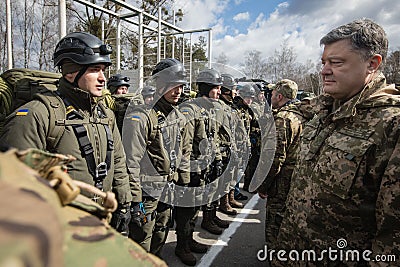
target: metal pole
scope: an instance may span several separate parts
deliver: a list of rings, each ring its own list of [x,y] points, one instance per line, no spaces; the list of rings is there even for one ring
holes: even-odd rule
[[[172,36],[172,53],[171,57],[174,58],[175,58],[175,36]],[[173,12],[173,25],[175,25],[175,18],[176,14],[174,10]]]
[[[105,35],[105,25],[104,20],[101,20],[101,39],[102,43],[104,43]]]
[[[184,37],[184,33],[182,36],[182,55],[181,53],[182,59],[182,63],[184,66],[185,62],[185,56],[184,58],[185,52],[185,44],[184,39],[185,41]]]
[[[120,35],[121,37],[121,21],[119,18],[117,21],[117,31],[116,44],[117,48],[116,55],[116,71],[118,71],[120,70],[121,52]]]
[[[139,82],[138,86],[140,90],[141,89],[143,88],[144,72],[144,66],[143,43],[143,13],[140,12],[139,15],[138,37],[138,60],[139,78]]]
[[[211,68],[212,54],[212,29],[209,29],[209,36],[208,40],[209,38],[208,45],[208,55],[209,63],[208,61],[209,68]]]
[[[59,39],[64,38],[62,37],[66,36],[66,0],[59,0]]]
[[[13,65],[12,43],[12,33],[11,14],[11,4],[10,0],[6,0],[6,7],[7,31],[7,49],[8,65],[8,69],[12,69]]]
[[[189,84],[192,84],[192,55],[193,51],[192,46],[192,33],[190,33],[189,38],[190,51],[189,54]]]
[[[161,13],[161,7],[159,7],[158,10],[158,35],[157,42],[158,40],[157,55],[157,61],[158,63],[161,59],[161,29],[162,25],[161,20],[162,20]]]

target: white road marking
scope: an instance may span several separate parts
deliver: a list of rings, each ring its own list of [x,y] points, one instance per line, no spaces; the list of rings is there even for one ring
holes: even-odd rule
[[[232,236],[240,226],[249,214],[254,213],[254,211],[252,210],[257,203],[260,198],[256,193],[248,202],[242,210],[238,214],[230,225],[228,229],[224,230],[224,231],[218,239],[217,243],[211,247],[207,253],[203,255],[200,261],[197,266],[202,266],[206,267],[211,266],[214,260],[222,250],[228,243]]]

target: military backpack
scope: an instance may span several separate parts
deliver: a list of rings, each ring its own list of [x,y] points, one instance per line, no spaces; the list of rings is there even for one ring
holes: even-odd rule
[[[66,111],[63,102],[54,92],[56,91],[61,74],[44,71],[21,68],[15,68],[6,71],[0,75],[0,134],[2,133],[4,124],[8,115],[24,104],[34,99],[39,100],[45,104],[49,111],[50,129],[47,138],[47,142],[51,147],[55,147],[62,135],[64,130],[64,127],[56,125],[56,121],[61,119],[61,120],[66,118]]]

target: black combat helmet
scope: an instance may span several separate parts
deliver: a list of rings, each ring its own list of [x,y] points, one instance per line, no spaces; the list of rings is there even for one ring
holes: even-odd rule
[[[157,63],[157,64],[152,72],[153,77],[156,82],[157,89],[164,89],[172,85],[185,85],[188,83],[186,79],[186,71],[183,65],[179,60],[172,58],[166,58]]]
[[[155,89],[153,86],[144,86],[141,92],[142,96],[145,97],[149,96],[154,95],[156,90]]]
[[[256,92],[254,88],[251,84],[245,84],[241,86],[240,87],[238,91],[239,95],[239,96],[243,98],[246,97],[254,97],[256,96]]]
[[[223,84],[221,75],[217,70],[213,69],[207,69],[203,70],[199,73],[197,78],[196,81],[197,84],[201,83],[205,83],[211,85],[218,86]]]
[[[61,66],[64,60],[69,60],[77,64],[81,65],[104,64],[108,66],[112,64],[109,56],[112,52],[111,45],[103,44],[99,38],[91,34],[83,32],[74,32],[67,35],[59,41],[56,46],[55,51],[53,56],[54,62],[54,66]]]
[[[109,78],[107,85],[107,86],[111,93],[115,93],[116,90],[121,86],[125,86],[129,87],[131,85],[127,82],[129,82],[130,78],[126,76],[124,76],[120,74],[117,74]]]
[[[234,90],[236,90],[237,86],[237,82],[234,77],[233,75],[229,74],[221,74],[223,84],[222,85],[221,90],[222,92],[226,92]]]
[[[221,75],[217,70],[213,69],[205,69],[200,72],[196,80],[196,83],[198,87],[199,91],[199,96],[207,96],[208,98],[209,93],[214,87],[223,85],[222,84],[222,79]]]

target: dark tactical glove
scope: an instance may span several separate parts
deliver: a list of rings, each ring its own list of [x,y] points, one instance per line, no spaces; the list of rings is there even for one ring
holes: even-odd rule
[[[128,204],[119,204],[117,210],[113,213],[112,218],[110,224],[115,229],[124,236],[128,236],[129,232],[129,228],[128,225],[131,219],[130,207],[130,203],[126,203]]]
[[[133,204],[130,210],[132,219],[132,221],[138,225],[140,227],[147,223],[147,219],[145,210],[142,202],[138,202],[140,203],[133,203]]]
[[[222,161],[220,160],[216,160],[218,161],[215,161],[214,169],[214,173],[216,177],[216,178],[222,175],[223,174],[223,170],[224,166]]]

